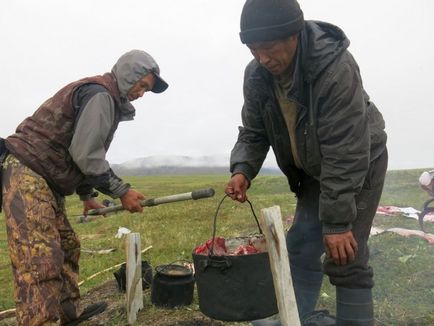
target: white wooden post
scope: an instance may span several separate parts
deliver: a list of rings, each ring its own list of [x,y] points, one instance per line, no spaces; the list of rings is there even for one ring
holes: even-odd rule
[[[141,248],[140,233],[131,233],[126,235],[126,289],[127,321],[129,325],[136,321],[138,311],[143,308],[143,299],[141,261]]]
[[[270,265],[271,269],[281,324],[283,326],[300,326],[298,311],[293,286],[286,243],[282,221],[280,207],[274,206],[267,208],[261,210],[261,226],[266,239],[266,244],[270,260]]]

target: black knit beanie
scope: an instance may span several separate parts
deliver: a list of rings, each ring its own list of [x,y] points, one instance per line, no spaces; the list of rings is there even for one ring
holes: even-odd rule
[[[241,42],[245,44],[247,43],[264,42],[284,39],[301,31],[304,25],[304,17],[297,0],[247,0],[244,5],[241,15],[240,26],[241,31],[240,36]]]

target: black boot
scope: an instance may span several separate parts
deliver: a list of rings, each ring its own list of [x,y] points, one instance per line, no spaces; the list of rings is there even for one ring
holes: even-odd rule
[[[301,326],[335,326],[336,324],[336,318],[330,314],[328,310],[318,310],[307,314],[303,318],[301,322]]]
[[[336,326],[370,326],[374,325],[372,290],[370,289],[352,289],[340,287],[336,287]]]
[[[107,303],[102,301],[97,303],[87,306],[79,317],[64,324],[61,325],[64,326],[75,326],[84,321],[90,318],[95,315],[96,315],[104,311],[107,307]]]
[[[256,320],[251,322],[251,325],[254,326],[281,326],[280,320],[262,319],[258,320]]]
[[[302,318],[301,322],[301,326],[336,326],[336,320],[334,316],[331,316],[327,310],[317,310],[319,311],[314,311],[307,314]],[[251,326],[282,326],[279,320],[260,319],[262,320],[257,320],[252,322]]]

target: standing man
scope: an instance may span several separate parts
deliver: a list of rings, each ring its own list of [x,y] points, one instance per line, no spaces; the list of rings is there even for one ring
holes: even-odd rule
[[[14,279],[17,323],[21,325],[75,325],[104,310],[107,304],[103,302],[94,304],[83,310],[79,305],[80,297],[78,284],[80,243],[66,216],[64,196],[77,192],[83,202],[85,215],[89,209],[104,207],[95,201],[95,189],[114,198],[120,198],[124,208],[131,212],[143,212],[140,203],[145,197],[114,174],[106,160],[106,153],[120,121],[133,120],[136,111],[130,102],[142,97],[147,90],[160,94],[169,86],[159,75],[160,70],[156,62],[148,53],[138,50],[133,50],[122,55],[109,74],[85,78],[67,85],[42,104],[36,112],[21,123],[14,134],[4,140],[8,153],[3,163],[3,205],[7,226],[8,241]]]
[[[231,154],[230,168],[232,176],[225,191],[235,200],[245,202],[247,190],[258,173],[270,147],[274,150],[278,165],[287,178],[291,190],[297,197],[295,220],[287,235],[287,243],[296,298],[300,317],[305,320],[315,308],[324,273],[336,288],[337,306],[336,325],[374,325],[372,296],[373,272],[368,263],[369,253],[367,242],[371,226],[382,191],[387,165],[386,137],[383,118],[364,90],[358,66],[348,49],[349,42],[342,30],[330,23],[305,21],[297,0],[246,0],[241,16],[241,42],[247,45],[254,58],[246,67],[244,79],[244,105],[242,111],[243,126],[239,128],[239,136]],[[257,325],[278,325],[258,320]],[[322,263],[321,257],[325,251],[325,258]]]

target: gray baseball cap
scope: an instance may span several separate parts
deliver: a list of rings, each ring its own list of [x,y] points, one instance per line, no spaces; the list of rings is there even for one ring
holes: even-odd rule
[[[120,57],[117,62],[112,68],[112,72],[116,77],[121,96],[125,96],[134,84],[144,76],[149,73],[153,73],[156,79],[153,89],[151,91],[155,93],[162,93],[168,88],[168,84],[160,75],[160,70],[158,64],[151,55],[144,51],[140,50],[131,50]]]

